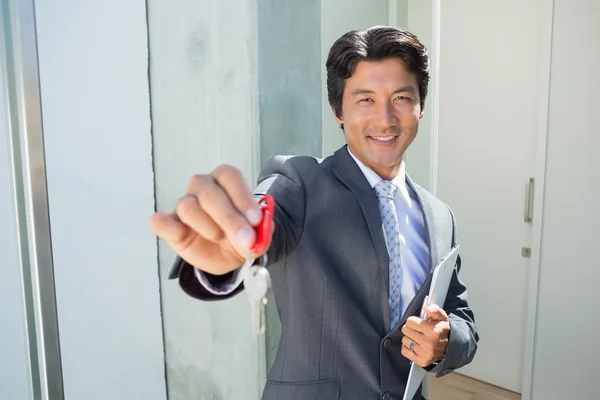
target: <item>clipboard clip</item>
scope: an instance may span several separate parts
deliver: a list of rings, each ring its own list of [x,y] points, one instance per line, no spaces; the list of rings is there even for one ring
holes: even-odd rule
[[[428,318],[429,318],[424,309],[428,306],[430,305],[430,296],[426,295],[424,299],[423,304],[421,310],[420,318],[424,320],[428,320]]]

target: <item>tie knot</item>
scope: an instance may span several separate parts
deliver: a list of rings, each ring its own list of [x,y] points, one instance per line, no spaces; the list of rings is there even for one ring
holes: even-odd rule
[[[376,184],[374,188],[376,194],[378,198],[384,198],[393,199],[394,196],[397,189],[397,186],[390,181],[385,180],[381,180]]]

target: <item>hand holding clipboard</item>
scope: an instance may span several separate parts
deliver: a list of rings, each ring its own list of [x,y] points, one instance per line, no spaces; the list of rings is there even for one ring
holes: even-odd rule
[[[454,271],[459,253],[459,246],[456,246],[445,256],[435,268],[433,273],[432,282],[430,287],[429,294],[425,297],[420,317],[425,320],[429,319],[424,309],[431,304],[436,304],[443,308],[445,302],[449,287]],[[420,385],[427,373],[424,369],[413,363],[412,363],[404,395],[402,400],[412,400]]]

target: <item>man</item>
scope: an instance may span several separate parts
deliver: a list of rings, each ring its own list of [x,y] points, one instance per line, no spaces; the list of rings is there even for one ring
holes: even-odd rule
[[[187,195],[180,199],[173,214],[156,213],[150,220],[154,232],[169,243],[179,255],[171,278],[178,277],[182,288],[192,296],[203,300],[226,299],[242,290],[240,268],[256,238],[255,229],[261,215],[255,199],[267,193],[275,198],[274,229],[267,255],[282,326],[279,349],[263,393],[263,400],[402,399],[411,361],[440,377],[470,362],[476,351],[478,338],[473,314],[467,303],[466,289],[455,271],[443,310],[438,304],[427,307],[428,321],[417,318],[431,282],[431,270],[455,243],[453,215],[447,206],[413,182],[406,174],[403,155],[416,136],[426,97],[429,75],[427,51],[413,34],[396,28],[376,27],[363,31],[352,31],[342,36],[331,48],[327,62],[328,99],[348,143],[333,155],[322,160],[309,157],[275,157],[265,164],[253,195],[237,169],[223,165],[206,175],[196,175],[190,181]]]

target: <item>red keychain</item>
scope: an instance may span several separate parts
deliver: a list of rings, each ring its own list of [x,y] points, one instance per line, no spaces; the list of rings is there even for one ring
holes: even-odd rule
[[[259,202],[263,215],[261,222],[256,228],[257,238],[254,244],[250,250],[254,254],[262,254],[268,247],[272,231],[274,207],[274,198],[270,195],[266,195],[261,198]]]

